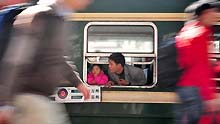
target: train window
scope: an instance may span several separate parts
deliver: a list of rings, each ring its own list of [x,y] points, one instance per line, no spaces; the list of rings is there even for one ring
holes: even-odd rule
[[[141,85],[119,86],[114,87],[119,87],[150,88],[154,87],[157,81],[157,28],[153,23],[149,22],[90,22],[85,26],[84,31],[84,46],[83,69],[83,78],[86,83],[87,81],[87,76],[91,69],[92,65],[97,64],[101,67],[104,73],[108,76],[108,56],[113,52],[121,52],[125,56],[126,64],[142,69],[144,73],[147,80],[145,84]]]
[[[214,35],[213,33],[214,40],[210,42],[209,47],[209,52],[210,62],[214,65],[218,65],[220,58],[219,54],[220,52],[220,32],[219,34],[220,29],[220,25],[215,25],[214,28]],[[216,81],[218,86],[219,86],[220,77],[218,76],[214,78],[211,79]]]
[[[214,41],[211,42],[210,46],[209,53],[220,53],[220,35],[219,30],[220,32],[220,26],[219,25],[215,25],[217,26],[214,26]]]

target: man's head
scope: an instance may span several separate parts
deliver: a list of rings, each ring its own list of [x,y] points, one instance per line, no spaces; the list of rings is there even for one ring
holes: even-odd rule
[[[125,64],[125,60],[124,56],[120,53],[112,53],[109,57],[109,68],[110,72],[115,73],[120,73],[121,70],[122,72]]]
[[[203,24],[207,26],[211,26],[215,24],[218,20],[217,19],[218,10],[216,6],[212,5],[207,3],[208,4],[204,4],[197,8],[195,12],[195,13],[198,17],[198,20]]]
[[[214,0],[199,0],[195,2],[188,6],[185,10],[185,12],[190,14],[191,15],[190,19],[196,19],[200,21],[201,23],[202,24],[207,26],[211,26],[215,24],[218,20],[217,19],[218,8],[220,4],[218,1]]]

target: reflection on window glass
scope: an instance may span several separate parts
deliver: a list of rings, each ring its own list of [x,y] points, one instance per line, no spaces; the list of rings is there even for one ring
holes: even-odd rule
[[[88,52],[127,52],[148,53],[152,53],[153,51],[153,43],[154,37],[153,28],[150,26],[142,25],[144,26],[90,26],[88,30]]]

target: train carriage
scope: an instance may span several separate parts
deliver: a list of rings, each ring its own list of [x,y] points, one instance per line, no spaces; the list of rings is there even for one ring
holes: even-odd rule
[[[115,86],[108,88],[101,86],[90,86],[92,95],[90,100],[84,102],[81,94],[67,84],[62,84],[62,87],[59,87],[55,95],[56,102],[64,102],[73,124],[83,124],[88,123],[93,124],[97,123],[114,124],[142,124],[146,123],[153,124],[157,124],[161,123],[166,124],[173,124],[173,119],[172,106],[178,102],[178,98],[170,87],[159,88],[156,86],[161,84],[158,80],[158,70],[161,69],[157,67],[158,55],[158,47],[160,47],[167,38],[172,37],[180,30],[186,20],[187,16],[183,11],[185,7],[196,0],[171,0],[167,1],[157,0],[110,0],[96,0],[88,9],[78,13],[76,13],[66,18],[69,22],[75,24],[72,28],[74,33],[70,36],[71,46],[71,55],[69,59],[74,61],[78,68],[82,79],[86,82],[89,69],[92,64],[100,64],[107,68],[108,60],[108,56],[113,52],[122,52],[125,56],[127,64],[138,67],[146,71],[147,83],[141,86]],[[213,43],[216,49],[211,55],[213,60],[217,59],[219,51],[219,35],[215,34],[215,40]]]

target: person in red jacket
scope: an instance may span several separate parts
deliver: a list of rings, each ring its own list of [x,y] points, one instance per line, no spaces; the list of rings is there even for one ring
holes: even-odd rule
[[[181,103],[176,106],[175,113],[176,117],[175,118],[175,124],[197,124],[203,111],[210,112],[215,110],[215,104],[212,100],[215,99],[213,87],[215,86],[215,82],[211,81],[212,76],[213,77],[211,65],[208,58],[208,46],[209,42],[215,40],[211,37],[212,35],[212,27],[217,21],[217,13],[216,4],[212,3],[197,1],[194,5],[196,4],[195,15],[196,19],[185,24],[185,25],[176,37],[177,59],[180,68],[184,70],[182,75],[177,85],[178,87],[176,91]]]

